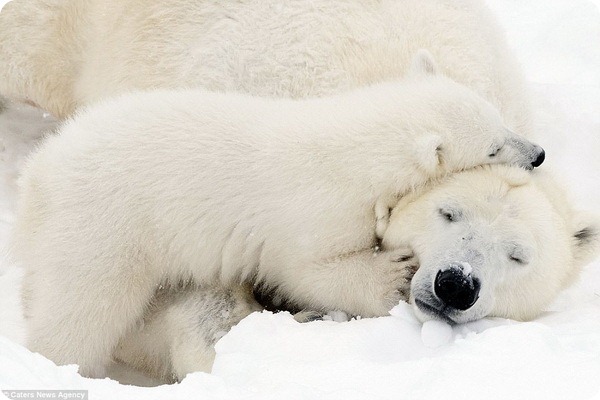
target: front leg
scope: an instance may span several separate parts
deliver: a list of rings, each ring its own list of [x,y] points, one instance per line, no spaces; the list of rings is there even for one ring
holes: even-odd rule
[[[281,297],[305,309],[322,311],[339,310],[352,315],[359,315],[364,317],[385,316],[401,300],[407,300],[411,279],[419,265],[410,249],[403,248],[391,251],[376,251],[370,249],[338,257],[332,260],[286,269],[279,282],[275,283],[276,290]]]

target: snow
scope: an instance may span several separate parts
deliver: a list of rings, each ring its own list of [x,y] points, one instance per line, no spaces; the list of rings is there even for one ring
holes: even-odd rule
[[[429,348],[435,348],[440,347],[449,343],[453,335],[453,331],[450,325],[443,321],[433,320],[424,322],[421,329],[421,339],[424,345]]]
[[[327,314],[323,316],[323,320],[339,322],[345,322],[349,320],[350,319],[348,315],[345,312],[337,310],[334,310],[327,313]]]
[[[452,269],[459,270],[466,276],[468,276],[472,274],[473,268],[471,264],[469,262],[465,261],[460,261],[452,263],[445,267],[440,269],[441,272]]]
[[[464,275],[468,276],[472,274],[473,269],[470,263],[464,261],[462,262],[461,263],[462,267],[462,271]]]
[[[560,296],[542,317],[527,323],[491,318],[468,324],[451,327],[442,322],[418,323],[408,304],[402,303],[392,310],[389,317],[338,322],[347,319],[341,314],[330,314],[328,320],[299,324],[287,313],[273,314],[267,312],[252,314],[219,341],[213,374],[193,373],[180,384],[152,388],[124,385],[112,380],[91,380],[77,375],[75,366],[57,366],[40,355],[31,353],[21,346],[24,336],[18,295],[22,271],[6,263],[0,271],[0,389],[88,389],[92,399],[178,399],[191,398],[214,399],[449,399],[581,399],[600,396],[600,260],[585,269],[579,282]],[[600,6],[600,0],[488,0],[489,5],[505,27],[511,45],[521,61],[533,91],[537,116],[537,140],[547,149],[548,159],[542,168],[552,168],[563,180],[580,208],[598,212],[600,203]],[[27,106],[13,104],[0,118],[0,244],[5,243],[15,207],[15,179],[24,159],[42,134],[55,125],[52,119]],[[153,383],[128,371],[116,371],[123,380],[147,385]]]

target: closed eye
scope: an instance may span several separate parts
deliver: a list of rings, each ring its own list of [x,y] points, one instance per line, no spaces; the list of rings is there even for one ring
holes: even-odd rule
[[[518,264],[525,264],[525,261],[524,261],[518,257],[512,256],[510,256],[510,261],[516,262]]]
[[[492,158],[497,156],[497,155],[502,149],[502,147],[499,147],[497,148],[488,154],[488,157]]]
[[[513,262],[520,265],[524,265],[528,264],[527,260],[518,256],[512,255],[508,258]]]
[[[532,249],[523,246],[514,242],[510,242],[506,244],[506,253],[508,258],[512,263],[520,265],[525,265],[529,264],[532,258]]]

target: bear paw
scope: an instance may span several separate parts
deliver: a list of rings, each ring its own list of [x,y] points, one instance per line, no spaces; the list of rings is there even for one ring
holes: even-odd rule
[[[411,280],[420,265],[412,249],[408,248],[401,248],[390,251],[382,251],[374,253],[375,261],[375,268],[379,283],[375,283],[380,287],[374,289],[375,298],[383,299],[384,307],[387,312],[401,301],[407,301],[409,297]]]

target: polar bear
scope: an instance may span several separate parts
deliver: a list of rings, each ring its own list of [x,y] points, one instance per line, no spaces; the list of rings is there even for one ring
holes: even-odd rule
[[[526,136],[531,133],[530,110],[520,71],[496,22],[481,0],[413,0],[378,2],[363,0],[348,2],[340,0],[301,2],[273,0],[238,2],[180,1],[176,4],[163,2],[76,0],[12,0],[0,13],[0,93],[35,103],[59,116],[68,116],[79,107],[119,93],[142,88],[200,86],[216,90],[233,90],[259,95],[296,98],[326,95],[404,76],[409,68],[411,56],[420,48],[426,48],[434,54],[440,69],[447,75],[483,96],[500,110],[506,124],[515,131]],[[208,300],[202,296],[218,297],[213,303],[233,304],[232,299],[244,304],[246,298],[237,290],[225,288],[223,292],[188,291],[192,299],[179,298],[172,310],[168,301],[151,310],[148,319],[168,318],[168,322],[183,328],[194,313],[187,308],[194,304],[204,308]],[[572,243],[587,238],[577,249],[591,249],[597,235],[589,220],[583,219],[582,226]],[[528,204],[545,203],[548,193],[531,189]],[[574,227],[580,222],[577,215],[565,214],[565,226]],[[238,317],[257,306],[249,303],[234,313]],[[406,252],[402,268],[415,267]],[[170,338],[158,332],[153,344]],[[121,346],[123,359],[135,354]],[[204,338],[191,336],[188,343],[196,343]],[[206,334],[210,351],[214,337]],[[483,181],[489,174],[475,170]],[[181,371],[191,367],[182,359]],[[157,361],[149,357],[155,363],[170,361],[169,356]],[[383,223],[378,231],[382,236],[386,230]],[[526,188],[539,179],[534,175]],[[223,327],[234,319],[218,322]],[[190,345],[179,354],[193,350]],[[491,169],[489,173],[495,175],[501,172]],[[207,368],[209,360],[198,368]],[[577,265],[579,258],[573,258],[573,265]],[[125,341],[130,347],[136,343]]]
[[[29,347],[60,363],[79,363],[85,374],[96,375],[96,368],[106,366],[120,337],[141,317],[158,284],[190,277],[196,284],[262,282],[313,308],[334,308],[365,316],[382,315],[398,302],[404,270],[402,249],[373,255],[376,229],[384,229],[389,209],[401,195],[438,176],[484,164],[508,163],[531,169],[543,161],[543,150],[507,129],[496,109],[473,91],[436,72],[437,68],[427,52],[418,52],[407,79],[359,89],[335,96],[304,100],[272,99],[199,90],[159,91],[131,94],[88,110],[67,123],[32,158],[23,172],[21,197],[11,249],[17,263],[25,266],[24,291],[30,331]]]
[[[440,319],[452,324],[468,322],[485,317],[501,317],[524,321],[538,316],[554,298],[577,277],[582,266],[591,261],[600,249],[600,220],[589,215],[572,210],[564,193],[548,174],[538,170],[531,174],[520,169],[497,165],[465,171],[431,182],[404,196],[394,208],[381,245],[384,252],[394,249],[413,249],[404,253],[405,287],[401,288],[401,298],[411,304],[420,320]],[[210,372],[215,355],[214,344],[233,325],[249,314],[262,308],[249,293],[252,289],[241,287],[176,287],[163,290],[138,325],[122,338],[114,354],[115,359],[134,367],[164,382],[180,381],[190,372],[201,371]],[[308,305],[291,298],[284,298],[287,302],[283,308],[302,309]],[[297,319],[312,318],[314,314],[299,313]]]
[[[531,131],[528,101],[517,62],[508,49],[501,30],[482,0],[411,0],[376,2],[370,1],[321,0],[313,1],[254,0],[242,2],[219,2],[204,0],[185,0],[174,2],[150,2],[141,0],[12,0],[0,11],[0,94],[32,102],[60,117],[71,115],[76,108],[113,95],[136,89],[201,87],[212,90],[245,92],[253,95],[300,98],[326,95],[404,76],[415,53],[421,48],[429,50],[447,76],[469,87],[488,100],[500,110],[507,125],[517,133],[528,135]]]

